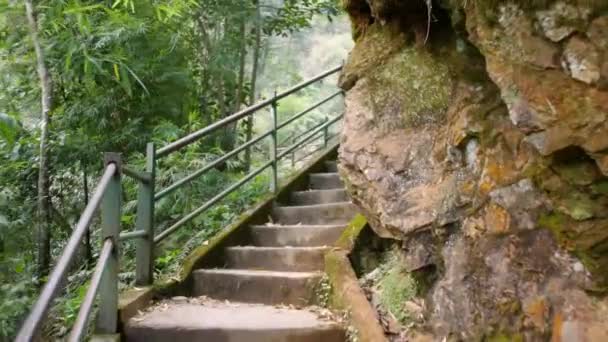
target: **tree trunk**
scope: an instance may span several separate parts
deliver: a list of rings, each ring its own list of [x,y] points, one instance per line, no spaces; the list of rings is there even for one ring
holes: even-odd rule
[[[197,26],[200,34],[200,42],[198,46],[197,56],[200,70],[200,90],[199,107],[203,126],[206,126],[212,123],[214,119],[209,111],[208,104],[209,101],[208,96],[209,96],[208,92],[210,88],[208,66],[209,68],[209,58],[213,52],[213,47],[209,31],[204,21],[202,11],[200,11],[196,19]]]
[[[50,253],[51,231],[50,219],[49,174],[48,152],[49,116],[52,105],[52,80],[46,65],[44,54],[39,40],[37,24],[34,8],[32,0],[24,0],[31,38],[36,53],[37,69],[40,82],[41,92],[41,113],[40,136],[38,191],[38,218],[38,233],[37,231],[38,253],[37,263],[38,269],[38,276],[42,277],[48,274],[50,263]]]
[[[263,75],[266,69],[266,62],[267,62],[271,47],[270,45],[270,41],[267,39],[261,42],[261,46],[260,48],[262,57],[259,60],[258,73],[259,75]]]
[[[253,52],[253,56],[251,76],[251,81],[249,101],[249,105],[255,104],[257,98],[256,95],[256,87],[260,48],[261,44],[261,32],[262,24],[260,6],[260,0],[254,0],[256,9],[255,20],[255,43]],[[248,116],[246,123],[246,141],[252,140],[253,120],[253,116]],[[251,167],[251,148],[247,148],[245,152],[245,170],[249,171]]]
[[[246,42],[245,19],[240,17],[239,28],[239,35],[241,43],[239,53],[239,72],[237,76],[235,92],[230,106],[229,107],[229,111],[224,114],[225,117],[237,112],[240,107],[242,100],[242,93],[244,85],[244,77],[246,57]],[[237,137],[237,123],[235,122],[225,126],[223,141],[224,141],[222,148],[225,152],[228,152],[235,148]]]
[[[239,64],[239,72],[237,82],[237,86],[233,104],[232,112],[235,113],[239,110],[242,102],[242,96],[244,85],[244,77],[247,51],[246,30],[245,20],[243,18],[240,24],[241,47],[240,48],[239,55],[240,59]]]

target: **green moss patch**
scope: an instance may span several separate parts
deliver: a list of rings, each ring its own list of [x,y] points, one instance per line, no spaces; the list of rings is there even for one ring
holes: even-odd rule
[[[376,72],[370,76],[370,82],[373,102],[376,107],[375,113],[389,113],[399,111],[405,126],[417,126],[422,124],[440,122],[445,116],[452,91],[452,77],[447,63],[429,52],[409,46],[393,56]]]
[[[497,333],[497,334],[487,337],[486,341],[489,342],[523,342],[524,340],[522,335],[520,334],[516,334],[512,335],[504,333]]]
[[[352,250],[358,237],[362,230],[366,227],[367,223],[367,219],[362,214],[357,214],[350,222],[346,229],[342,233],[335,245],[338,247],[348,251]]]
[[[395,248],[386,252],[386,260],[380,269],[381,274],[377,281],[376,286],[379,295],[380,303],[383,309],[389,312],[402,324],[409,324],[411,317],[410,313],[406,308],[405,303],[415,298],[419,294],[418,285],[414,277],[405,270],[403,260],[400,251]]]
[[[341,77],[340,85],[343,89],[348,90],[354,86],[358,79],[370,73],[369,71],[379,65],[384,63],[387,59],[405,46],[405,38],[398,28],[390,25],[382,25],[379,23],[374,23],[366,29],[364,34],[357,40],[354,48],[349,56]]]
[[[591,273],[599,286],[599,288],[591,289],[596,291],[605,292],[608,286],[608,220],[589,220],[581,222],[575,220],[567,215],[557,212],[551,212],[540,216],[538,223],[540,227],[550,230],[554,235],[561,246],[572,253],[579,258],[579,259]]]
[[[591,188],[592,192],[599,195],[608,196],[608,180],[603,180],[591,185]]]

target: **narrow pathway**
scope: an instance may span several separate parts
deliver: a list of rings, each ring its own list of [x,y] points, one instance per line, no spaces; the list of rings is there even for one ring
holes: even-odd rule
[[[291,192],[288,205],[274,207],[271,222],[257,226],[251,226],[251,240],[249,246],[227,247],[225,267],[220,269],[201,269],[194,271],[194,297],[205,298],[199,301],[190,299],[159,307],[131,320],[125,330],[127,341],[170,341],[259,342],[263,341],[286,342],[322,341],[327,342],[346,341],[345,329],[337,323],[317,315],[314,311],[304,309],[315,301],[315,290],[323,274],[325,251],[336,241],[348,222],[356,213],[355,207],[348,201],[344,187],[338,175],[335,162],[325,162],[326,173],[309,174],[309,191]]]

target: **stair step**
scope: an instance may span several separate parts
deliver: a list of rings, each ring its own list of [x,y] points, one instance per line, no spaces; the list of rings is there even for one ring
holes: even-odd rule
[[[267,225],[265,226],[251,226],[252,238],[253,244],[257,246],[299,246],[303,247],[310,246],[331,246],[336,242],[346,225],[293,225],[289,226],[273,225]]]
[[[312,302],[315,296],[314,289],[321,279],[322,274],[318,272],[286,272],[250,270],[216,269],[200,269],[193,272],[194,281],[193,292],[194,297],[204,295],[215,299],[254,303],[259,303],[271,305],[280,304],[306,305]]]
[[[336,161],[326,161],[324,162],[326,170],[329,172],[338,172],[337,163]]]
[[[228,267],[236,269],[249,269],[260,270],[305,272],[310,271],[319,271],[323,270],[324,264],[324,253],[329,249],[326,247],[265,247],[243,246],[241,247],[232,247],[226,248],[226,252]]]
[[[311,205],[299,206],[277,207],[273,208],[273,215],[274,222],[287,225],[296,224],[314,225],[317,224],[345,224],[356,215],[357,211],[356,207],[350,202],[335,203]]]
[[[290,204],[299,205],[321,204],[326,203],[330,203],[343,202],[348,200],[348,198],[345,189],[330,189],[326,190],[318,190],[300,191],[292,192],[290,195]]]
[[[311,189],[340,189],[345,187],[337,172],[333,172],[331,173],[311,173],[309,176],[309,184]]]
[[[258,342],[299,342],[316,341],[339,342],[346,341],[344,329],[337,323],[320,318],[312,312],[305,310],[299,310],[269,306],[238,303],[201,305],[184,303],[185,304],[172,304],[146,313],[142,316],[130,320],[126,326],[125,333],[126,341],[133,342],[160,342],[168,341],[175,342],[198,341],[229,342],[239,341]]]

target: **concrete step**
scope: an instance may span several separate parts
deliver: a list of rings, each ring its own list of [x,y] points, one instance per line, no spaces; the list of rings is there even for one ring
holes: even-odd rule
[[[292,192],[290,195],[290,204],[299,205],[321,204],[326,203],[331,203],[348,201],[348,198],[345,189],[330,189],[328,190],[318,190],[300,191]]]
[[[193,272],[194,283],[193,290],[193,296],[207,296],[215,299],[254,303],[259,303],[271,305],[280,304],[305,306],[313,301],[315,295],[314,288],[319,283],[322,274],[318,272],[286,272],[250,270],[214,269],[201,269]]]
[[[331,246],[339,237],[346,225],[290,225],[286,226],[276,225],[263,225],[261,226],[251,226],[252,238],[253,244],[257,246],[295,246],[299,247],[314,246]]]
[[[333,172],[331,173],[311,173],[309,176],[309,185],[311,189],[340,189],[344,188],[344,184],[340,178],[338,173]]]
[[[335,203],[311,205],[299,206],[277,207],[273,208],[273,215],[274,222],[285,225],[300,224],[308,225],[327,224],[345,224],[356,215],[357,211],[356,207],[350,202]]]
[[[277,271],[292,271],[299,272],[320,271],[324,269],[324,253],[329,249],[326,247],[267,247],[243,246],[241,247],[232,247],[226,248],[227,266],[231,268],[238,269],[266,270]]]
[[[125,340],[129,342],[188,342],[193,341],[234,342],[238,341],[257,342],[304,342],[313,341],[342,342],[346,341],[345,331],[339,324],[320,318],[311,311],[241,303],[205,304],[169,304],[130,320],[125,329]]]
[[[337,163],[336,161],[325,161],[325,167],[328,173],[329,172],[338,172]]]

